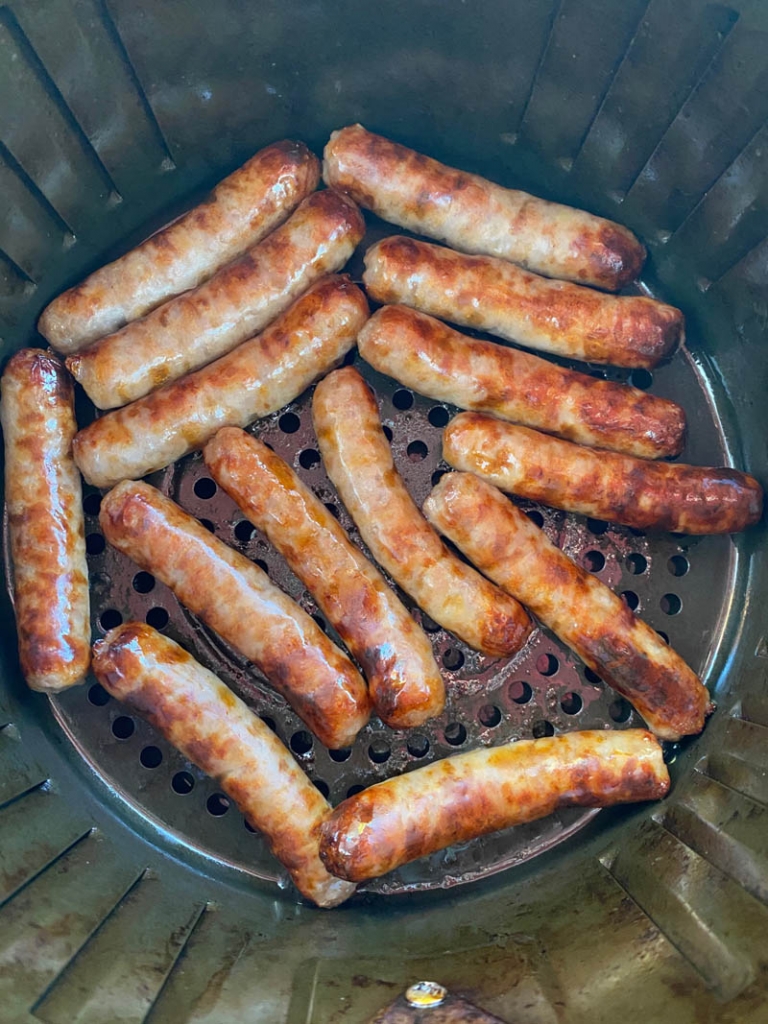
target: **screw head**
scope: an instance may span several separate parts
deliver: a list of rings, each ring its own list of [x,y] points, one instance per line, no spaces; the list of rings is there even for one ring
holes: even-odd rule
[[[412,1006],[420,1008],[431,1008],[442,1004],[448,993],[445,987],[435,982],[429,981],[419,981],[408,988],[405,994],[406,1001]]]

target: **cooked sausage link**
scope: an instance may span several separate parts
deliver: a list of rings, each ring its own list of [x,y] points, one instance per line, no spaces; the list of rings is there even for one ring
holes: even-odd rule
[[[319,627],[292,599],[277,588],[260,568],[210,534],[204,526],[148,484],[124,482],[109,492],[101,502],[100,521],[106,540],[171,588],[178,600],[260,669],[274,688],[280,692],[326,747],[337,748],[349,745],[370,716],[370,701],[364,681],[346,656],[332,644]]]
[[[386,306],[377,311],[359,334],[358,343],[362,357],[380,372],[433,399],[448,402],[465,409],[482,411],[584,444],[647,458],[657,458],[679,454],[684,444],[686,424],[684,410],[675,403],[628,386],[594,378],[554,364],[545,359],[495,343],[471,339],[435,319],[402,306]]]
[[[339,877],[358,882],[370,879],[453,844],[544,817],[565,806],[595,807],[662,798],[669,789],[669,778],[659,744],[647,731],[636,729],[617,731],[583,731],[457,754],[373,786],[341,803],[323,824],[320,855],[328,870]]]
[[[338,633],[366,676],[375,712],[392,728],[413,727],[442,712],[445,699],[445,688],[426,635],[374,567],[350,540],[338,522],[288,465],[261,442],[237,428],[224,428],[206,445],[203,456],[212,475],[255,526],[265,534],[313,596],[321,610]]]
[[[268,328],[207,367],[167,385],[147,397],[97,419],[76,436],[74,444],[75,459],[86,480],[99,487],[109,487],[124,479],[135,479],[162,468],[204,444],[222,425],[244,426],[287,405],[320,376],[338,364],[355,343],[356,337],[369,312],[364,294],[345,277],[329,277],[321,281],[300,298]]]
[[[632,233],[620,225],[579,210],[534,197],[524,192],[507,189],[476,175],[453,169],[410,149],[367,131],[359,123],[334,132],[324,151],[323,177],[326,183],[351,195],[355,201],[390,222],[442,241],[458,250],[503,258],[542,275],[588,284],[615,292],[640,274],[646,251]]]
[[[5,450],[5,489],[19,654],[22,672],[31,689],[56,692],[81,682],[87,672],[90,659],[89,595],[80,476],[72,458],[72,442],[76,429],[72,381],[57,357],[36,348],[18,351],[8,362],[2,377],[0,411]]]
[[[738,532],[760,520],[764,494],[756,479],[733,469],[697,467],[678,463],[654,462],[606,452],[599,452],[478,413],[461,413],[448,424],[443,435],[443,458],[456,469],[474,473],[500,489],[565,510],[643,530],[650,529],[697,534]]]
[[[131,622],[117,627],[94,645],[94,671],[99,681],[114,698],[127,702],[148,719],[181,753],[217,782],[255,828],[264,834],[274,855],[286,866],[300,893],[323,907],[334,907],[353,894],[355,886],[330,876],[319,858],[319,826],[330,815],[330,806],[277,737],[236,695],[181,647],[143,623]]]
[[[205,279],[259,241],[286,219],[299,202],[318,186],[320,161],[302,143],[287,140],[267,146],[214,188],[211,197],[120,258],[94,272],[80,284],[57,297],[44,311],[37,325],[40,332],[59,351],[70,354],[138,319],[174,296],[200,285]]]
[[[320,451],[329,475],[373,556],[430,617],[473,647],[490,655],[509,656],[520,648],[531,633],[531,621],[520,605],[495,587],[451,553],[417,509],[394,465],[391,450],[382,429],[376,400],[357,370],[350,367],[335,371],[317,385],[313,401],[313,418]]]
[[[288,221],[236,262],[225,267],[199,288],[172,300],[155,311],[67,359],[67,366],[97,407],[107,409],[125,405],[227,353],[268,324],[319,278],[339,270],[348,260],[364,232],[363,218],[358,209],[340,194],[324,190],[305,199]]]
[[[442,477],[425,503],[424,510],[430,521],[457,545],[472,562],[493,581],[520,600],[609,685],[629,700],[659,738],[674,740],[700,732],[712,707],[707,690],[681,657],[665,644],[654,630],[634,615],[622,600],[593,575],[578,567],[522,512],[499,491],[476,476],[464,473],[450,473]]]
[[[683,333],[683,314],[678,310],[648,297],[609,295],[566,282],[548,280],[492,256],[473,256],[402,236],[385,238],[366,251],[364,281],[369,296],[380,303],[407,305],[422,312],[467,327],[487,331],[520,345],[571,358],[626,367],[652,368],[674,351]]]

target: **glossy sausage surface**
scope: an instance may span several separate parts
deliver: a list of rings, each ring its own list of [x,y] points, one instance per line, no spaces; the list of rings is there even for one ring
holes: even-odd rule
[[[174,642],[143,623],[131,622],[116,627],[94,645],[94,675],[114,698],[127,702],[149,720],[182,754],[219,783],[225,794],[232,798],[253,827],[264,834],[275,856],[286,866],[300,893],[323,907],[334,907],[353,894],[355,886],[330,876],[319,858],[319,826],[330,815],[330,805],[314,786],[279,739],[225,684]]]
[[[442,477],[423,506],[426,516],[487,576],[526,605],[534,615],[576,653],[602,679],[631,702],[657,736],[670,741],[701,732],[712,705],[707,690],[686,663],[608,587],[561,552],[533,522],[497,489],[470,473],[449,473]]]
[[[80,284],[57,297],[42,314],[37,328],[59,352],[70,354],[140,318],[170,298],[201,284],[207,277],[257,243],[284,220],[304,197],[316,189],[319,179],[319,160],[300,142],[285,140],[266,147],[216,186],[209,198],[120,258],[94,272]]]
[[[89,595],[80,476],[72,458],[72,442],[76,429],[72,381],[58,358],[39,349],[23,349],[10,358],[2,376],[0,410],[5,450],[5,496],[8,518],[19,655],[23,674],[31,689],[55,692],[81,682],[88,670],[90,655]]]
[[[401,865],[460,842],[546,816],[563,807],[580,806],[594,807],[662,798],[669,789],[669,777],[658,742],[647,731],[585,731],[515,743],[458,754],[377,784],[341,803],[322,827],[320,857],[333,874],[357,882],[377,877]]]
[[[320,277],[335,272],[345,264],[365,232],[361,212],[342,195],[329,190],[310,195],[283,225],[234,263],[229,264],[199,288],[169,301],[145,317],[98,341],[84,351],[67,357],[67,366],[98,408],[107,409],[127,404],[229,352],[240,343],[264,328]]]
[[[473,647],[491,655],[509,656],[522,646],[531,632],[531,621],[520,605],[495,587],[450,552],[418,510],[395,467],[389,444],[383,432],[375,397],[358,372],[348,366],[324,378],[316,388],[313,401],[313,419],[319,447],[328,474],[373,556],[430,617]]]
[[[252,523],[265,534],[307,588],[362,669],[367,680],[375,712],[392,728],[414,727],[443,712],[446,691],[428,638],[375,568],[349,538],[337,520],[285,462],[261,442],[238,428],[224,428],[204,447],[204,459],[214,479],[228,493]]]
[[[479,413],[461,413],[448,424],[443,434],[443,458],[456,469],[476,474],[500,489],[565,510],[643,530],[651,529],[692,534],[709,534],[741,531],[761,518],[764,492],[755,478],[733,469],[698,467],[677,463],[653,462],[603,451],[599,452]]]
[[[369,132],[358,124],[333,132],[324,152],[323,176],[326,183],[345,192],[385,220],[447,243],[457,250],[500,257],[548,277],[560,278],[616,291],[640,274],[646,251],[632,233],[620,225],[579,210],[543,200],[520,191],[508,189],[476,175],[453,169],[406,147]]]
[[[675,403],[623,384],[601,380],[554,364],[535,355],[490,342],[472,339],[429,316],[401,306],[386,306],[377,311],[359,334],[358,343],[362,357],[379,371],[429,397],[475,411],[482,411],[584,444],[648,458],[657,458],[679,454],[684,444],[686,424],[684,410]]]
[[[147,483],[124,482],[109,492],[102,501],[99,521],[107,541],[170,587],[181,603],[261,669],[272,686],[280,692],[326,747],[339,748],[349,745],[370,716],[370,702],[365,683],[347,657],[334,646],[308,614],[276,586],[258,566],[210,534],[203,525]]]
[[[495,335],[524,346],[570,358],[627,367],[652,368],[675,350],[683,334],[683,314],[673,307],[643,296],[613,296],[566,282],[549,280],[494,257],[468,255],[400,235],[383,239],[366,252],[364,282],[369,296],[380,303],[405,305],[438,318]]]
[[[124,479],[136,479],[167,465],[204,444],[222,425],[244,426],[285,406],[318,378],[339,363],[354,344],[369,311],[364,294],[345,277],[329,277],[319,282],[260,334],[208,366],[163,387],[135,403],[101,417],[80,432],[74,442],[75,458],[86,480],[99,487],[109,487]]]

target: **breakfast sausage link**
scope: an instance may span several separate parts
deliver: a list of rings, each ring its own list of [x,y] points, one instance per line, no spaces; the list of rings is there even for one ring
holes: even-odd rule
[[[598,519],[616,522],[641,530],[651,529],[692,534],[735,533],[757,522],[762,515],[763,493],[757,479],[733,469],[698,467],[677,463],[653,462],[607,452],[599,452],[479,413],[461,413],[450,422],[443,433],[443,457],[453,468],[474,473],[504,491]]]
[[[260,334],[203,369],[171,383],[124,408],[106,414],[78,433],[74,442],[75,459],[86,480],[99,487],[109,487],[124,479],[135,479],[166,466],[204,444],[222,425],[244,426],[287,405],[319,377],[338,364],[355,343],[358,333],[369,313],[364,293],[345,277],[328,277],[319,282]]]
[[[375,785],[341,803],[321,826],[320,856],[331,874],[358,882],[377,877],[401,865],[457,843],[544,817],[566,806],[596,807],[662,798],[669,789],[669,777],[658,742],[645,730],[587,731],[512,743],[455,755]]]
[[[430,617],[476,649],[491,655],[507,656],[517,651],[528,638],[532,627],[528,616],[515,599],[508,597],[451,553],[419,512],[394,465],[391,450],[382,429],[375,398],[358,372],[352,366],[335,371],[319,383],[315,391],[312,412],[319,448],[329,475],[373,556]]]
[[[230,495],[250,521],[268,537],[312,595],[364,672],[376,713],[392,728],[413,727],[442,712],[445,699],[445,688],[426,635],[374,567],[351,541],[339,523],[287,464],[262,443],[238,428],[223,428],[204,448],[204,460],[216,482]]]
[[[471,328],[486,331],[523,346],[579,360],[636,368],[652,368],[676,349],[683,332],[683,315],[678,309],[644,296],[613,296],[570,283],[543,278],[494,257],[469,255],[402,236],[389,236],[367,250],[363,280],[368,293],[376,302],[407,305],[424,313]]]
[[[358,340],[361,356],[376,369],[418,392],[436,400],[448,402],[465,409],[485,412],[590,446],[610,449],[645,458],[657,458],[679,454],[683,447],[686,425],[684,410],[675,403],[623,384],[601,380],[554,364],[542,358],[498,344],[469,338],[435,319],[402,306],[386,306],[377,311],[361,331]]]
[[[321,276],[335,272],[345,264],[365,232],[361,212],[340,193],[322,191],[309,196],[283,225],[234,263],[227,265],[199,288],[169,301],[145,317],[98,341],[84,351],[68,357],[67,366],[97,407],[104,409],[125,405],[227,353],[248,337],[261,330]]]
[[[370,702],[365,683],[347,657],[335,647],[309,615],[273,584],[260,568],[210,534],[204,526],[148,484],[124,482],[108,493],[101,502],[100,523],[106,540],[168,586],[182,603],[260,669],[274,688],[280,692],[321,741],[330,748],[348,746],[370,717]]]
[[[18,351],[8,363],[2,376],[0,410],[5,449],[5,489],[19,654],[23,674],[31,689],[56,692],[81,682],[87,672],[90,659],[89,595],[80,476],[72,458],[72,442],[76,429],[72,381],[57,357],[36,348]]]
[[[335,907],[354,893],[354,885],[330,876],[319,858],[319,828],[332,809],[270,728],[216,677],[177,644],[143,623],[131,622],[117,627],[94,645],[94,672],[99,682],[115,699],[126,701],[151,722],[183,755],[216,780],[253,826],[265,835],[273,853],[287,868],[300,893],[322,907]]]
[[[540,199],[521,191],[510,190],[476,175],[453,169],[410,149],[367,131],[359,123],[334,132],[324,151],[323,178],[329,186],[340,189],[385,220],[447,243],[451,247],[469,253],[482,253],[511,261],[542,275],[616,291],[638,276],[645,258],[645,249],[629,230],[613,222],[573,208]]]
[[[170,298],[196,286],[266,236],[285,219],[304,197],[314,191],[319,181],[319,160],[300,142],[285,140],[265,147],[214,189],[209,198],[125,255],[96,271],[81,283],[58,296],[44,311],[38,323],[39,332],[58,350],[69,355],[147,313]]]
[[[592,574],[580,568],[548,539],[542,531],[498,490],[472,474],[450,473],[442,477],[425,503],[424,510],[429,520],[458,546],[477,567],[502,588],[519,599],[596,673],[635,706],[653,732],[662,739],[674,740],[700,732],[713,707],[707,691],[693,671],[649,626],[635,616],[621,599]]]

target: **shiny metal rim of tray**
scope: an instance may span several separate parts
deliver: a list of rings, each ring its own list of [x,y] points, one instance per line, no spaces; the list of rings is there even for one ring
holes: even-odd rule
[[[406,595],[399,594],[429,635],[449,692],[445,714],[422,728],[395,732],[373,718],[348,750],[330,751],[323,747],[253,666],[179,604],[169,589],[106,544],[97,524],[101,492],[85,486],[84,496],[94,638],[129,618],[143,620],[178,641],[233,688],[276,731],[320,790],[335,804],[355,792],[391,776],[474,747],[582,729],[631,727],[643,724],[637,715],[546,630],[537,629],[524,649],[510,660],[479,655],[425,617]],[[208,777],[181,756],[146,722],[115,701],[93,679],[50,700],[57,721],[87,763],[147,826],[194,850],[208,861],[284,888],[288,880],[262,839]],[[693,538],[670,534],[650,535],[521,501],[520,505],[562,549],[615,590],[709,682],[726,627],[736,575],[735,549],[728,537]],[[364,887],[367,891],[390,894],[451,887],[501,871],[554,847],[585,826],[598,810],[564,809],[545,819],[456,846],[406,866]],[[309,595],[276,552],[209,477],[199,452],[148,478],[227,543],[254,560],[340,643]],[[441,459],[441,432],[456,409],[423,397],[372,370],[355,352],[353,361],[376,391],[397,466],[419,505],[447,466]],[[727,462],[728,453],[705,375],[685,348],[668,363],[651,373],[592,367],[596,375],[633,383],[681,402],[689,415],[689,440],[682,459],[703,465]],[[325,473],[311,424],[311,390],[277,413],[249,428],[290,464],[339,519],[354,541],[365,547]],[[667,760],[676,758],[676,745],[666,745]]]

